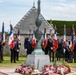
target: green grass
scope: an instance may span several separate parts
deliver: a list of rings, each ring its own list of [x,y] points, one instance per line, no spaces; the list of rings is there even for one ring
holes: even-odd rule
[[[76,63],[69,63],[71,67],[72,67],[76,68]]]
[[[10,57],[8,56],[4,56],[4,60],[1,64],[0,62],[0,66],[6,66],[4,67],[11,66],[18,66],[23,63],[24,63],[25,60],[26,62],[26,57],[19,57],[19,61],[16,62],[18,63],[11,63],[10,61]],[[76,69],[76,63],[69,63],[71,67],[75,67]]]
[[[1,64],[0,62],[0,66],[17,66],[23,63],[26,59],[26,57],[19,57],[19,61],[16,62],[18,63],[12,63],[10,62],[10,58],[11,57],[7,56],[2,57],[4,58],[4,60]]]

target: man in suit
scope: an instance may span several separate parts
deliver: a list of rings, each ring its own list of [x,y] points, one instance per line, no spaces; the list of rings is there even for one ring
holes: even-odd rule
[[[26,53],[26,57],[27,55],[32,53],[33,49],[32,48],[32,39],[30,34],[29,33],[28,37],[25,38],[24,43],[24,48],[27,54]]]

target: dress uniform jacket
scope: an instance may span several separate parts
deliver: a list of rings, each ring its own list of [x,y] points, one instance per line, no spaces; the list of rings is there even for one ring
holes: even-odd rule
[[[31,39],[29,38],[25,38],[24,44],[24,48],[27,49],[27,55],[32,53],[32,46]]]

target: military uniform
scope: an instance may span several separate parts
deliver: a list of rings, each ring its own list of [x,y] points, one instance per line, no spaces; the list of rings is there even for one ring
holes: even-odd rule
[[[70,50],[68,45],[66,44],[64,44],[63,47],[63,52],[65,61],[69,62],[70,60]]]
[[[32,39],[28,37],[26,39],[25,37],[24,46],[25,51],[26,49],[27,55],[32,53],[33,49],[32,48],[32,41],[31,43]]]
[[[48,51],[50,59],[50,61],[54,62],[54,51],[52,50],[53,44],[53,40],[54,39],[50,38],[48,40]]]
[[[62,47],[63,41],[60,37],[58,40],[58,49],[56,51],[56,55],[58,62],[62,56],[61,53],[62,55]]]
[[[17,50],[19,50],[18,40],[16,36],[14,39],[14,48],[9,50],[11,50],[11,64],[14,60],[14,63],[16,63],[16,61],[18,58],[17,54]]]
[[[10,59],[11,63],[13,62],[14,58],[14,49],[10,48],[11,54],[10,58],[11,57]]]
[[[15,43],[14,52],[14,61],[15,63],[17,59],[18,61],[18,52],[19,48],[18,39],[14,39],[14,45]]]

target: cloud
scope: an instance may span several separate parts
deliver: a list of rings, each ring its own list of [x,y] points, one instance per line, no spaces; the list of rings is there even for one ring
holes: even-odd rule
[[[60,2],[65,2],[67,0],[55,0],[53,1]]]
[[[69,2],[68,3],[61,3],[61,4],[57,4],[55,3],[55,4],[50,4],[50,2],[46,6],[46,3],[43,3],[42,9],[43,11],[41,11],[43,15],[45,16],[46,19],[60,19],[60,20],[76,20],[75,15],[76,15],[76,10],[75,10],[76,4],[70,4]],[[46,7],[44,8],[44,6]],[[47,10],[47,11],[46,11]],[[45,11],[45,12],[44,11]]]
[[[9,30],[9,25],[11,20],[12,25],[15,26],[24,15],[32,8],[33,4],[34,1],[35,3],[36,8],[37,6],[37,1],[39,0],[0,0],[0,10],[1,8],[0,13],[0,32],[2,27],[2,22],[4,21],[6,26],[7,26],[5,29],[6,31]],[[72,0],[74,1],[68,0],[69,1],[65,0],[41,0],[41,12],[45,19],[48,20],[46,19],[61,20],[76,20],[76,8],[75,10],[76,5],[76,1]]]

